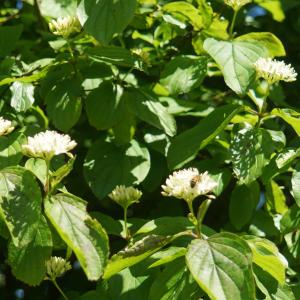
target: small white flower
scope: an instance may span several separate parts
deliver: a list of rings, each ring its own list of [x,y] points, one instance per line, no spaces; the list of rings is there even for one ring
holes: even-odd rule
[[[3,118],[4,117],[0,117],[0,136],[6,135],[13,131],[14,129],[13,125],[12,127],[12,122]]]
[[[77,17],[73,16],[74,17],[68,16],[66,17],[61,17],[56,20],[52,20],[49,24],[49,28],[50,30],[53,34],[62,36],[67,39],[70,35],[81,31],[81,25]]]
[[[289,82],[296,81],[297,74],[294,69],[290,64],[286,64],[282,61],[273,60],[270,58],[259,58],[254,65],[258,76],[264,79],[270,84],[272,84],[281,80],[284,81]]]
[[[70,263],[63,258],[54,256],[55,257],[51,257],[46,263],[46,272],[49,277],[54,279],[61,276],[66,272],[71,269],[71,267]]]
[[[134,203],[138,203],[142,195],[141,191],[133,187],[127,187],[123,185],[119,185],[121,186],[116,186],[115,188],[108,196],[113,200],[124,208],[126,208],[130,205]]]
[[[201,173],[195,168],[190,168],[174,172],[170,175],[166,181],[166,185],[162,185],[162,195],[167,196],[172,196],[181,199],[183,199],[188,202],[193,201],[196,197],[200,195],[204,195],[209,193],[217,186],[217,182],[214,181],[208,174],[208,172]]]
[[[21,146],[25,155],[38,158],[43,158],[49,160],[55,155],[64,154],[62,153],[67,153],[71,150],[77,145],[75,141],[71,140],[70,136],[65,134],[60,134],[55,131],[46,130],[48,131],[39,133],[33,136],[28,138],[27,144]]]
[[[224,0],[225,4],[232,7],[233,9],[237,11],[238,10],[245,5],[253,1],[251,0]]]

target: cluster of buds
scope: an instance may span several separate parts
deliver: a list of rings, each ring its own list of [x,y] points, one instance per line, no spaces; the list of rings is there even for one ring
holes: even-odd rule
[[[125,209],[129,207],[130,205],[134,203],[138,203],[142,195],[141,191],[133,187],[127,187],[123,185],[119,185],[121,186],[116,186],[116,187],[109,195],[110,198],[121,206]]]
[[[252,0],[224,0],[225,4],[231,7],[236,11],[241,10],[239,9],[247,4],[252,2]]]
[[[70,263],[63,258],[54,256],[55,257],[51,257],[46,263],[46,272],[50,279],[54,279],[61,276],[69,270],[71,269],[71,267]]]
[[[12,126],[12,122],[3,118],[4,117],[0,117],[0,136],[3,136],[8,134],[14,130],[14,126]]]
[[[259,58],[254,65],[255,68],[257,73],[258,77],[265,79],[269,84],[273,84],[279,81],[291,82],[296,81],[297,74],[294,69],[290,64],[286,64],[282,61],[273,60],[270,58]]]
[[[61,36],[66,39],[71,35],[75,33],[77,33],[81,31],[81,25],[77,17],[73,16],[69,16],[67,17],[61,17],[56,20],[51,21],[49,24],[49,28],[50,30],[53,34]]]
[[[65,153],[68,153],[77,145],[75,141],[71,140],[70,136],[65,134],[60,134],[54,131],[47,130],[47,131],[39,133],[33,136],[28,138],[27,144],[22,145],[22,149],[24,154],[31,157],[40,158],[50,161],[53,156]]]
[[[173,174],[168,177],[165,185],[162,185],[162,195],[172,197],[172,196],[181,199],[183,199],[188,202],[192,202],[195,198],[201,195],[206,195],[212,192],[213,189],[217,186],[217,182],[210,177],[207,172],[199,173],[198,169],[194,168],[189,168],[178,171],[173,172]]]

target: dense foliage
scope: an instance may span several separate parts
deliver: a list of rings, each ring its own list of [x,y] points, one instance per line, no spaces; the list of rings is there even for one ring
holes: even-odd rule
[[[183,300],[189,299],[242,300],[261,299],[300,300],[300,116],[297,73],[300,69],[300,4],[298,0],[189,0],[183,1],[151,0],[1,0],[0,8],[0,299],[68,299],[72,300],[115,299]]]

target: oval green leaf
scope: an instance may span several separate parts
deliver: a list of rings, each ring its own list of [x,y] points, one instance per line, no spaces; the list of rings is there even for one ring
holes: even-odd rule
[[[119,147],[115,146],[112,142],[100,140],[93,144],[88,153],[84,165],[84,172],[87,183],[97,197],[102,198],[112,191],[116,185],[120,185],[122,184],[127,186],[137,184],[143,181],[146,177],[150,169],[150,156],[147,148],[140,146],[137,141],[133,140],[129,144]]]
[[[107,234],[102,227],[96,220],[91,218],[86,211],[86,202],[71,194],[62,193],[52,196],[44,201],[45,211],[47,216],[57,231],[60,236],[65,242],[74,252],[82,267],[86,275],[89,280],[98,280],[102,274],[108,258],[109,250]]]
[[[209,38],[205,40],[203,47],[209,53],[219,66],[224,76],[225,82],[232,90],[238,94],[245,94],[255,78],[256,73],[254,67],[254,63],[261,57],[265,57],[267,53],[266,49],[255,42],[237,41],[219,41],[213,38]]]
[[[202,239],[195,239],[188,247],[186,258],[187,265],[193,276],[199,285],[208,295],[213,300],[255,300],[255,288],[251,265],[252,255],[251,250],[247,243],[234,234],[228,233],[221,233],[213,236],[206,240]]]

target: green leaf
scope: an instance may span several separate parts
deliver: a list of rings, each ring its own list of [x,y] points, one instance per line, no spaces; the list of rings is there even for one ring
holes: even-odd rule
[[[31,107],[34,102],[34,87],[33,85],[29,83],[25,83],[17,81],[16,81],[11,85],[10,89],[12,94],[10,105],[18,112],[22,112],[27,110]]]
[[[73,166],[76,158],[75,156],[71,158],[64,164],[51,174],[51,178],[50,185],[52,190],[58,186],[61,182],[73,169]]]
[[[158,235],[149,235],[138,241],[131,246],[127,247],[123,250],[112,256],[108,263],[103,276],[103,279],[107,279],[116,274],[122,270],[126,268],[134,265],[140,262],[154,253],[172,241],[173,237],[166,237]]]
[[[165,107],[153,96],[142,90],[132,89],[125,93],[121,101],[126,101],[129,109],[136,117],[157,128],[162,130],[170,136],[174,136],[176,133],[176,124],[175,120],[172,115],[169,114],[166,107]]]
[[[57,83],[55,87],[47,94],[46,99],[47,111],[49,115],[53,122],[54,126],[58,129],[66,132],[74,126],[77,122],[81,114],[82,106],[81,99],[80,97],[81,93],[80,82],[74,78],[69,80],[65,80]]]
[[[282,150],[286,145],[286,137],[283,131],[267,130],[267,131],[270,135],[274,145],[277,148],[275,149]]]
[[[124,101],[120,101],[117,112],[116,118],[116,122],[113,128],[113,132],[116,140],[116,144],[121,145],[128,144],[133,137],[135,132],[136,120],[136,118],[134,114],[130,111],[128,106],[126,102]]]
[[[291,164],[300,154],[300,153],[299,149],[295,148],[287,148],[282,150],[282,152],[277,155],[273,157],[269,164],[264,168],[263,173],[261,177],[262,180],[265,185],[273,178],[279,174],[283,172],[287,171]]]
[[[10,232],[14,244],[18,247],[24,246],[30,243],[35,237],[38,227],[41,214],[41,209],[42,199],[40,189],[33,174],[29,171],[19,166],[17,167],[10,167],[0,171],[0,212]]]
[[[299,207],[295,204],[289,208],[285,213],[280,221],[280,227],[283,234],[285,234],[291,232],[300,228],[300,211]]]
[[[23,156],[22,152],[22,148],[21,146],[25,140],[25,136],[21,133],[19,132],[16,132],[12,133],[7,136],[0,136],[0,169],[2,169],[9,166],[13,166],[18,164],[21,160]]]
[[[10,26],[5,26],[1,25],[0,30],[0,57],[4,57],[10,54],[11,51],[15,49],[16,44],[20,37],[23,30],[23,26],[22,25]]]
[[[112,46],[107,46],[103,47],[100,47],[88,49],[86,51],[89,56],[89,58],[97,62],[103,62],[105,63],[123,67],[132,68],[142,71],[144,68],[142,59],[137,55],[124,48],[120,47]]]
[[[46,162],[44,159],[36,158],[31,158],[27,160],[25,164],[25,168],[31,171],[40,181],[43,185],[46,183],[47,171],[47,167]]]
[[[133,18],[136,7],[136,0],[113,0],[115,1],[107,0],[80,0],[77,10],[77,15],[82,25],[87,32],[92,35],[102,43],[105,44],[109,43],[112,38],[114,34],[122,32],[127,26]]]
[[[144,235],[149,234],[162,235],[166,236],[168,235],[172,235],[185,230],[192,229],[193,227],[192,223],[186,218],[184,217],[162,217],[150,221],[143,225],[135,234],[136,235],[142,234]]]
[[[275,214],[277,213],[280,214],[284,214],[288,209],[287,205],[286,204],[286,198],[282,190],[278,184],[275,181],[271,180],[266,186],[266,206],[268,210]]]
[[[168,164],[170,169],[174,169],[179,168],[195,158],[198,152],[211,142],[226,126],[234,116],[242,110],[242,107],[237,105],[226,105],[216,109],[194,127],[176,136],[171,142],[168,153]]]
[[[165,268],[155,279],[151,287],[148,300],[158,300],[156,299],[165,300],[173,300],[190,299],[192,300],[201,299],[202,294],[199,290],[199,288],[189,273],[183,261],[176,261]]]
[[[254,266],[254,275],[256,284],[260,291],[266,296],[264,299],[269,300],[296,300],[296,299],[292,291],[290,286],[288,284],[284,284],[280,285],[272,276],[259,267],[255,265]]]
[[[252,32],[238,37],[234,40],[241,41],[251,41],[257,43],[258,43],[267,49],[269,57],[284,56],[286,55],[286,53],[283,45],[281,41],[273,34],[269,32]]]
[[[137,141],[133,140],[129,144],[118,147],[111,142],[102,140],[99,140],[93,144],[88,153],[84,163],[84,175],[89,186],[97,197],[102,198],[108,194],[114,189],[116,185],[120,185],[122,184],[128,186],[138,184],[144,180],[150,169],[150,156],[147,148],[141,146]]]
[[[40,284],[45,277],[46,269],[46,261],[50,258],[52,250],[52,241],[51,232],[49,228],[45,218],[41,215],[40,221],[37,228],[35,237],[33,241],[27,245],[22,247],[17,247],[11,242],[9,243],[8,250],[8,261],[12,268],[12,273],[17,279],[22,281],[30,285],[36,285]]]
[[[235,41],[219,41],[213,38],[209,38],[205,40],[203,47],[216,62],[219,66],[224,76],[226,84],[234,91],[238,94],[245,94],[255,78],[256,74],[254,67],[254,63],[261,57],[265,57],[267,53],[264,47],[260,46],[257,42]]]
[[[169,248],[157,252],[152,255],[150,259],[154,259],[155,261],[151,264],[147,267],[149,268],[152,268],[166,264],[171,262],[180,257],[184,256],[186,253],[186,248],[184,247],[169,247]]]
[[[293,196],[299,208],[300,206],[300,165],[298,164],[295,169],[293,173],[292,180],[291,179],[292,190]]]
[[[285,19],[285,16],[284,11],[282,5],[284,4],[280,1],[282,0],[271,0],[273,1],[267,0],[255,0],[256,3],[267,10],[272,14],[274,20],[281,22]]]
[[[169,3],[163,6],[162,9],[165,13],[168,13],[172,15],[176,18],[176,16],[180,20],[185,20],[193,26],[195,30],[199,30],[204,27],[203,21],[200,10],[199,10],[191,4],[183,1],[174,1],[176,2]]]
[[[269,134],[266,130],[249,127],[247,127],[240,130],[236,133],[234,135],[231,142],[230,151],[231,158],[233,165],[233,170],[235,174],[239,181],[239,184],[248,184],[252,182],[261,176],[264,167],[269,163],[270,157],[272,153],[272,140]]]
[[[256,207],[259,201],[260,191],[259,184],[255,181],[248,186],[244,185],[237,185],[232,192],[230,199],[229,214],[230,220],[233,225],[239,230],[244,226],[251,220]]]
[[[86,275],[89,280],[98,280],[102,274],[107,261],[109,252],[108,243],[108,238],[103,228],[96,220],[91,218],[86,211],[86,202],[71,194],[61,193],[46,199],[44,204],[45,208],[45,213],[61,237],[69,247],[73,250],[83,269]]]
[[[292,263],[299,261],[300,255],[300,235],[299,224],[297,229],[296,227],[292,232],[284,235],[284,239],[287,247],[288,252],[287,256],[288,255],[289,260],[291,260],[294,262]],[[290,257],[288,254],[292,255]]]
[[[152,281],[147,271],[143,270],[137,266],[133,266],[135,267],[125,269],[118,273],[118,276],[115,276],[109,279],[108,283],[110,299],[126,300],[139,299],[148,299],[149,289]],[[102,292],[96,300],[102,299],[103,295]]]
[[[121,234],[123,230],[122,225],[120,221],[116,220],[110,216],[97,211],[90,212],[90,214],[93,218],[94,218],[100,223],[107,233],[107,234],[112,235],[121,236]]]
[[[186,260],[188,267],[196,281],[212,300],[255,300],[255,288],[251,265],[252,255],[251,251],[246,242],[234,234],[228,233],[220,233],[211,237],[206,240],[202,239],[194,239],[188,247],[186,256]]]
[[[116,111],[119,103],[121,90],[111,82],[107,81],[103,81],[97,89],[93,90],[88,96],[86,100],[86,110],[89,122],[93,126],[98,130],[109,129],[115,124],[116,120]]]
[[[55,18],[63,17],[72,16],[76,14],[77,0],[49,0],[45,1],[41,1],[39,4],[39,8],[43,16]]]
[[[271,115],[273,115],[277,116],[281,118],[287,123],[293,127],[293,128],[299,137],[300,135],[300,113],[290,109],[280,109],[276,108],[271,111]]]
[[[187,93],[194,88],[199,87],[207,73],[207,57],[201,56],[182,55],[174,58],[167,64],[161,74],[160,83],[168,90],[170,94],[178,94]]]
[[[285,284],[285,271],[286,267],[279,252],[277,247],[273,243],[266,239],[259,238],[254,236],[244,236],[245,239],[252,251],[253,257],[253,262],[276,279],[280,284]]]

